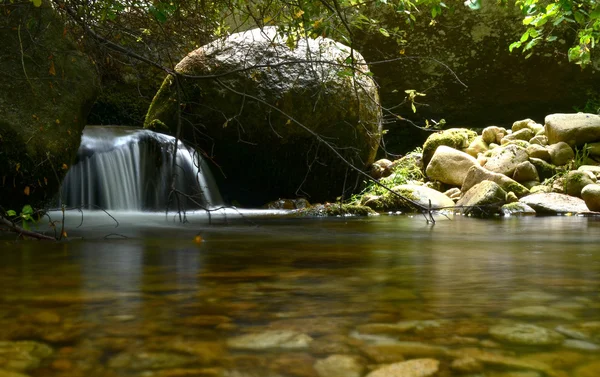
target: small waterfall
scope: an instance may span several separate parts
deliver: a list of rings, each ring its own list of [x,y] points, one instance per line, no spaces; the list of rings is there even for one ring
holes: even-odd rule
[[[220,205],[222,200],[207,163],[192,149],[179,142],[176,155],[175,168],[173,173],[173,150],[176,138],[146,130],[123,127],[97,126],[87,126],[83,132],[81,145],[78,151],[76,163],[71,167],[64,180],[61,195],[62,201],[65,205],[93,209],[101,209],[140,211],[165,210],[175,172],[175,188],[194,199],[190,200],[181,194],[179,197],[181,208],[191,209],[201,207],[196,202],[207,208]],[[173,195],[169,204],[170,209],[177,209],[176,199]]]

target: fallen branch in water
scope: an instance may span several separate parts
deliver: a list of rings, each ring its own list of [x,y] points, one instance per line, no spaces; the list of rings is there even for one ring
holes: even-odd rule
[[[55,237],[51,237],[34,231],[24,229],[12,221],[9,220],[2,216],[0,216],[0,225],[5,226],[10,231],[16,233],[20,236],[24,236],[40,240],[51,241],[56,241]]]

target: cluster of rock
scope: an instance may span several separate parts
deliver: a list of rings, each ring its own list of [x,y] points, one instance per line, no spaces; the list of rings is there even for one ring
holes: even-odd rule
[[[395,191],[422,205],[435,209],[448,208],[460,208],[465,214],[488,215],[500,212],[506,215],[515,214],[555,214],[600,211],[600,185],[597,181],[600,173],[600,115],[577,113],[547,115],[544,126],[530,119],[515,121],[511,129],[494,126],[485,128],[479,135],[473,130],[454,128],[432,134],[423,145],[422,166],[427,183],[419,182],[393,187]],[[363,204],[379,210],[391,210],[390,202],[378,197],[363,197]],[[393,162],[381,160],[374,164],[372,172],[380,176],[392,173]],[[387,204],[388,208],[381,208],[382,203]]]

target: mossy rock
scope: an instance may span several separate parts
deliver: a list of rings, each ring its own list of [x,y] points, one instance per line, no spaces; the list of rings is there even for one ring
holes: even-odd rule
[[[364,216],[377,215],[377,212],[371,208],[366,206],[354,204],[342,204],[342,205],[335,203],[327,203],[323,204],[318,204],[302,209],[300,209],[295,213],[301,216],[315,216],[320,217],[331,216],[335,217],[340,216]]]
[[[19,212],[24,204],[29,204],[36,208],[43,208],[57,193],[61,182],[79,147],[81,134],[89,110],[96,94],[96,75],[93,64],[86,56],[78,51],[74,43],[63,35],[64,25],[48,2],[44,1],[41,7],[35,7],[29,2],[24,3],[4,4],[4,27],[0,29],[0,64],[2,71],[0,78],[0,204],[5,210],[12,209]]]
[[[443,145],[462,151],[467,148],[468,148],[472,141],[478,136],[476,132],[468,129],[460,128],[452,128],[447,130],[441,131],[433,134],[428,137],[423,146],[423,160],[424,168],[426,168],[432,158],[435,151],[439,146]]]
[[[347,160],[359,168],[365,168],[373,163],[381,136],[381,115],[376,84],[366,73],[368,68],[355,50],[358,70],[354,77],[346,75],[340,65],[323,63],[343,61],[351,49],[329,39],[301,40],[293,51],[285,44],[286,38],[278,35],[275,28],[267,27],[262,32],[258,29],[231,35],[228,39],[213,42],[191,53],[177,65],[176,71],[190,75],[223,75],[217,80],[181,79],[183,91],[182,106],[178,108],[177,86],[173,77],[167,77],[153,100],[145,120],[145,127],[172,134],[177,132],[177,111],[181,107],[183,118],[181,137],[203,150],[214,164],[217,182],[225,199],[253,206],[283,197],[307,196],[310,201],[334,200],[356,181],[356,175],[324,142],[328,143]]]

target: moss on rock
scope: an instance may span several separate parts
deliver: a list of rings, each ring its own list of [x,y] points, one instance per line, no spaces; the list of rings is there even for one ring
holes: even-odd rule
[[[476,132],[468,129],[458,128],[447,129],[433,134],[428,137],[423,146],[423,160],[424,168],[426,168],[435,151],[439,146],[444,145],[461,151],[469,147],[470,143],[478,136]]]
[[[0,205],[6,209],[15,209],[18,213],[25,203],[36,207],[42,207],[57,193],[59,186],[79,147],[81,134],[88,112],[96,93],[95,85],[96,75],[91,61],[76,49],[75,44],[63,35],[64,25],[46,1],[38,9],[30,3],[5,4],[5,27],[0,29],[0,38],[3,42],[0,48],[0,64],[3,69],[0,80]]]

